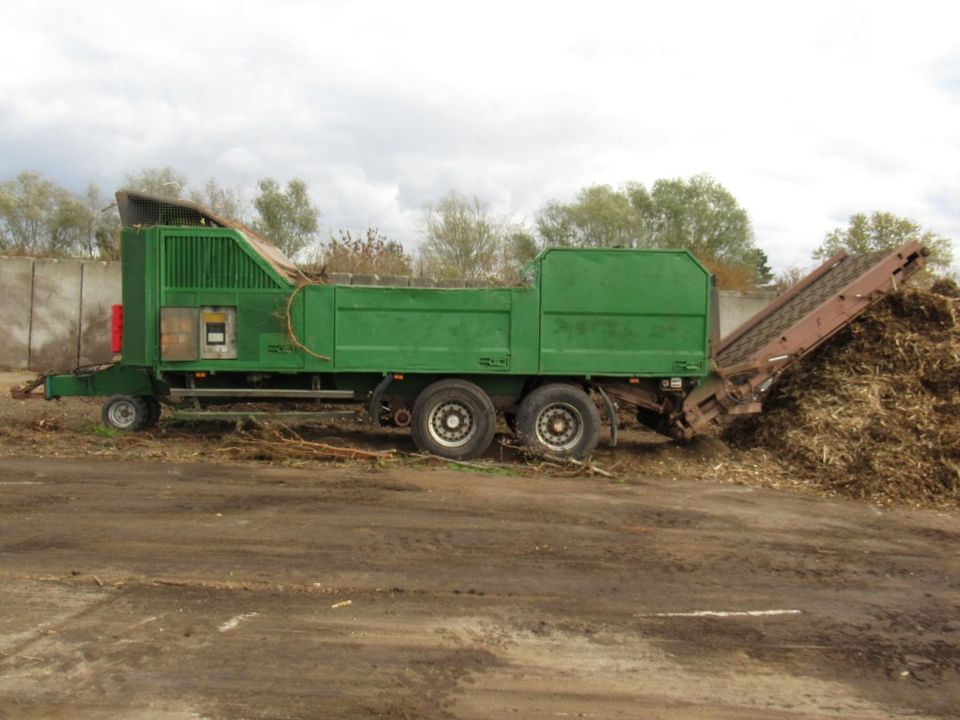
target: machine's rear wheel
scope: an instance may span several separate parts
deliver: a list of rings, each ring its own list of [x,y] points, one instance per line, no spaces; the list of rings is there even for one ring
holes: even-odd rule
[[[421,451],[453,459],[470,459],[481,455],[491,443],[495,428],[496,411],[490,399],[482,389],[468,381],[457,379],[444,379],[430,385],[420,393],[413,405],[411,429],[413,440]]]
[[[104,425],[121,431],[134,431],[142,428],[148,423],[149,413],[147,404],[144,398],[125,394],[119,394],[111,397],[106,401],[102,409],[101,416]]]
[[[539,387],[524,398],[520,405],[516,419],[517,432],[524,444],[533,451],[580,458],[591,452],[598,445],[601,422],[599,412],[594,402],[586,392],[575,385],[556,383]]]

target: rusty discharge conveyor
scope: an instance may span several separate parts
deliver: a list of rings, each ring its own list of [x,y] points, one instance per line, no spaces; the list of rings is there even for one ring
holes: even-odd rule
[[[885,250],[856,256],[841,253],[834,256],[723,339],[714,353],[715,372],[689,395],[672,421],[671,434],[680,438],[688,438],[722,415],[756,413],[762,410],[761,399],[779,374],[787,367],[813,351],[838,331],[849,324],[888,291],[897,289],[908,277],[924,266],[927,250],[914,241],[894,251]]]

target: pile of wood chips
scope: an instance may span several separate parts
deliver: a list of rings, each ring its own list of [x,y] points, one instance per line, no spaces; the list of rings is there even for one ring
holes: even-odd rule
[[[764,403],[765,412],[730,425],[724,438],[736,447],[762,447],[804,475],[808,481],[828,491],[877,502],[916,505],[955,503],[960,499],[960,306],[956,284],[946,281],[936,284],[929,290],[903,289],[886,297],[807,359],[783,373]]]

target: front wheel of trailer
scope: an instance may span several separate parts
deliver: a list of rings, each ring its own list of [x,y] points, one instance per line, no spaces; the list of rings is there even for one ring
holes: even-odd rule
[[[146,426],[150,418],[150,411],[143,397],[124,394],[119,394],[111,397],[106,401],[102,409],[101,416],[103,424],[111,428],[124,431],[136,431]]]

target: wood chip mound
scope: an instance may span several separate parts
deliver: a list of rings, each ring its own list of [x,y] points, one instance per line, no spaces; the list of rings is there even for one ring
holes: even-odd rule
[[[764,403],[764,413],[732,423],[724,438],[739,448],[756,447],[768,450],[819,487],[835,493],[886,504],[957,504],[960,494],[960,306],[954,283],[925,290],[905,289],[887,296],[808,358],[785,371]]]

